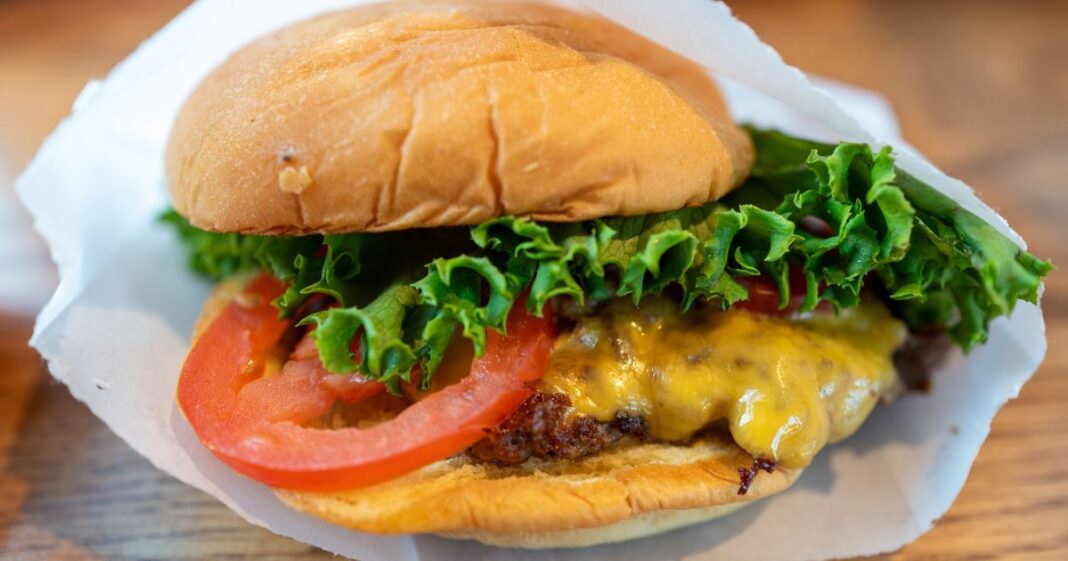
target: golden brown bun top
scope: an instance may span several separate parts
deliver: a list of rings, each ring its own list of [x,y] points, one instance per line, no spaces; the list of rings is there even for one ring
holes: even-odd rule
[[[367,6],[319,17],[265,37],[232,56],[194,91],[175,124],[167,150],[167,174],[175,208],[195,225],[209,230],[288,234],[387,230],[477,223],[505,213],[559,222],[672,210],[717,199],[743,180],[753,159],[748,136],[729,120],[715,84],[693,63],[607,21],[543,6],[464,1],[448,3],[406,2]]]

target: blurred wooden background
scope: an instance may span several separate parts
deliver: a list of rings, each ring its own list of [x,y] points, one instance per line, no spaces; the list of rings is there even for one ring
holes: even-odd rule
[[[971,184],[1031,242],[1034,253],[1068,265],[1065,224],[1068,217],[1068,2],[893,1],[738,1],[728,3],[789,61],[808,71],[883,92],[899,113],[906,138],[940,166]],[[330,555],[248,525],[212,499],[156,471],[48,377],[36,355],[26,347],[32,320],[0,312],[0,559],[332,559]],[[1068,304],[1068,283],[1059,271],[1050,278],[1044,301],[1051,349],[1045,364],[1020,397],[1000,413],[961,497],[933,531],[888,559],[1068,559]],[[69,106],[88,78],[100,77],[187,4],[180,0],[0,0],[0,167],[13,172],[25,165],[43,138],[69,110]]]

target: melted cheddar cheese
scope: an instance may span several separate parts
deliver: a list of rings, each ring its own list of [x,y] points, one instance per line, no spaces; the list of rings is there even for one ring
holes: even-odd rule
[[[645,418],[652,438],[681,442],[716,421],[726,420],[735,441],[753,456],[771,459],[786,467],[805,467],[823,446],[854,433],[881,397],[897,390],[891,352],[904,340],[906,329],[880,303],[868,302],[835,315],[818,313],[802,319],[773,318],[738,310],[724,311],[705,309],[681,313],[676,302],[649,297],[638,308],[620,299],[596,315],[580,319],[574,330],[559,337],[546,375],[540,384],[543,391],[567,393],[577,411],[608,423],[621,412]]]

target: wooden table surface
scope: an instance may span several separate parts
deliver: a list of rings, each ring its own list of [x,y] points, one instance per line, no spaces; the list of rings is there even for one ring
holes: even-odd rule
[[[1035,253],[1068,265],[1065,225],[1068,218],[1068,32],[1068,2],[897,1],[893,2],[800,2],[734,1],[735,10],[790,61],[809,71],[883,92],[898,110],[906,138],[940,166],[971,184],[1029,240]],[[213,499],[158,472],[124,444],[43,370],[39,357],[25,346],[31,327],[30,319],[0,315],[0,559],[331,559],[330,555],[246,524]],[[1068,559],[1068,286],[1064,274],[1053,273],[1044,300],[1051,352],[1032,382],[999,415],[960,498],[931,532],[888,559]],[[105,72],[183,7],[182,0],[0,0],[0,163],[18,170],[63,115],[86,80]]]

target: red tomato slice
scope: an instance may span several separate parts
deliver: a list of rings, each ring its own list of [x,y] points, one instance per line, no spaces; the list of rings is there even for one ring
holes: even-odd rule
[[[319,386],[335,395],[344,402],[355,403],[382,393],[386,390],[385,385],[379,382],[367,379],[360,374],[342,375],[334,375],[327,372],[323,366],[313,339],[306,335],[297,344],[284,368],[283,375],[306,377],[310,379],[315,378]],[[361,350],[359,344],[353,344],[354,362],[360,362],[362,358]],[[289,372],[293,370],[300,370],[300,372]]]
[[[766,315],[782,315],[790,313],[790,308],[794,308],[793,296],[789,307],[784,310],[779,310],[779,292],[775,283],[770,279],[764,276],[756,276],[754,277],[739,277],[738,281],[748,290],[748,299],[734,303],[734,307]]]
[[[748,299],[735,303],[734,307],[766,315],[779,316],[786,316],[794,313],[803,305],[806,294],[806,281],[803,273],[800,268],[791,267],[789,281],[791,298],[785,309],[779,309],[779,291],[775,282],[767,276],[738,277],[738,281],[748,290],[749,295]],[[827,312],[833,308],[826,302],[821,302],[816,306],[815,311]]]
[[[209,326],[193,346],[184,364],[178,387],[178,404],[203,443],[221,460],[247,476],[276,487],[321,491],[350,489],[384,481],[455,454],[482,438],[485,430],[497,425],[515,410],[532,392],[526,384],[543,376],[554,338],[553,323],[547,312],[541,319],[526,313],[524,305],[516,305],[508,319],[508,336],[489,333],[484,356],[473,361],[469,375],[405,409],[396,418],[366,429],[323,430],[300,426],[330,411],[339,395],[320,382],[329,374],[308,364],[308,359],[290,361],[279,375],[260,377],[265,352],[278,341],[288,326],[269,303],[285,289],[276,279],[261,275]]]

